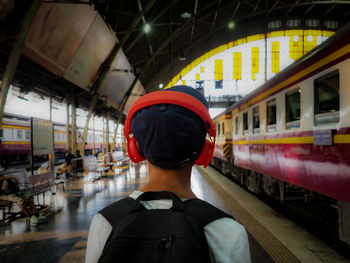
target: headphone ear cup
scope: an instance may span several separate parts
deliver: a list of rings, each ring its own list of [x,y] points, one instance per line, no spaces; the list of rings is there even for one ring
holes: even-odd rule
[[[128,154],[132,162],[137,163],[138,163],[145,160],[146,158],[140,153],[138,145],[136,140],[135,137],[132,137],[129,141],[128,139],[127,146]]]
[[[195,164],[200,165],[204,165],[205,168],[209,163],[212,156],[213,147],[213,143],[210,141],[206,139],[206,140],[203,146],[199,156],[195,161]]]

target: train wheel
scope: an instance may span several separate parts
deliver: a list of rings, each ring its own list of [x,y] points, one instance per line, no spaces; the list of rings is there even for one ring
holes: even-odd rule
[[[249,190],[254,193],[257,194],[260,192],[260,187],[261,175],[256,172],[252,171],[247,177],[247,186],[248,190]]]
[[[280,200],[282,202],[284,201],[285,191],[285,183],[283,181],[279,181],[278,184],[279,184],[279,188]]]

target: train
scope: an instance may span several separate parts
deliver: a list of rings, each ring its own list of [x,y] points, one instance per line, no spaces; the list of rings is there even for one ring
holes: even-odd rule
[[[350,23],[338,31],[330,38],[266,82],[255,90],[214,118],[217,131],[217,138],[213,158],[210,164],[254,193],[275,199],[282,203],[286,203],[290,200],[300,200],[304,203],[311,202],[316,199],[321,200],[328,204],[329,211],[334,211],[337,215],[337,237],[350,246]]]
[[[7,164],[14,164],[24,163],[29,161],[31,135],[30,126],[30,118],[28,117],[5,113],[3,121],[0,131],[0,158],[6,161]],[[66,127],[64,124],[54,123],[54,141],[55,159],[58,160],[63,159],[66,149],[66,144],[67,136]],[[103,150],[104,144],[103,131],[96,128],[95,132],[94,153],[97,154]],[[90,128],[88,132],[85,148],[85,154],[92,154],[93,144],[93,132]],[[83,128],[78,126],[77,131],[77,143],[81,143],[82,140]],[[114,131],[110,131],[109,136],[109,142],[113,142]]]

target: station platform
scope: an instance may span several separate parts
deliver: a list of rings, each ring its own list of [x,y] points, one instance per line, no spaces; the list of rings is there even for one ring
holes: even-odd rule
[[[147,180],[147,168],[145,164],[132,165],[127,169],[121,170],[117,169],[96,181],[93,175],[89,175],[65,180],[66,192],[60,190],[56,195],[46,196],[46,203],[52,208],[47,223],[33,227],[24,219],[17,219],[8,226],[0,227],[0,262],[84,262],[88,231],[92,218],[100,209],[113,202],[128,195],[145,184]],[[253,263],[272,262],[350,262],[350,261],[328,247],[323,243],[261,202],[256,198],[210,167],[205,169],[200,167],[194,167],[192,177],[192,187],[195,194],[201,198],[231,214],[241,223],[245,226],[248,232],[252,259]]]

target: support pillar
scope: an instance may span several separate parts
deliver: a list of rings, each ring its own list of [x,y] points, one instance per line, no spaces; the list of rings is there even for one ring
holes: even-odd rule
[[[113,137],[112,146],[114,150],[116,143],[117,129],[117,125],[115,125],[114,130]]]
[[[77,148],[76,147],[76,143],[77,133],[76,128],[77,130],[76,123],[76,107],[75,94],[74,89],[71,89],[72,107],[72,116],[71,114],[72,120],[72,124],[71,141],[71,153],[74,154],[75,154]]]
[[[109,115],[107,111],[106,112],[106,152],[110,152],[110,148],[109,135]]]
[[[32,23],[37,13],[39,8],[42,1],[40,0],[34,0],[31,4],[22,21],[21,29],[13,46],[11,50],[10,54],[8,58],[8,62],[6,66],[5,71],[3,75],[1,83],[0,106],[0,126],[1,126],[4,113],[4,110],[10,85],[12,81],[16,71],[17,67],[21,54],[25,39]]]
[[[103,124],[102,139],[103,137],[102,146],[102,152],[105,153],[105,118],[104,115],[102,118]]]
[[[69,107],[69,103],[67,99],[66,104],[66,150],[69,150],[71,148],[70,141],[70,124],[69,126],[70,120]]]
[[[50,98],[50,113],[49,120],[52,121],[52,97],[50,96],[49,100]]]
[[[95,155],[95,147],[96,149],[95,142],[95,117],[94,115],[92,116],[93,122],[92,137],[92,155]]]

